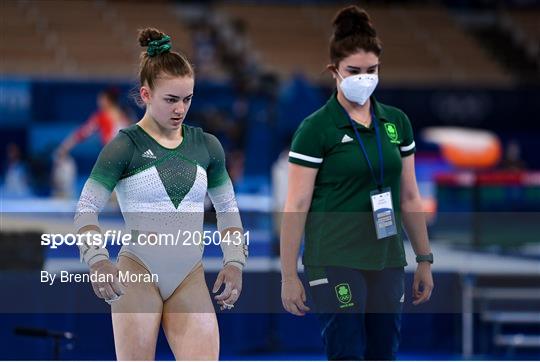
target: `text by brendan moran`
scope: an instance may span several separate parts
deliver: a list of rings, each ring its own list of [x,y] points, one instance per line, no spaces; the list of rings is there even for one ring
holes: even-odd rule
[[[72,273],[64,270],[57,273],[51,273],[47,271],[41,271],[41,283],[46,283],[52,286],[55,282],[66,283],[79,283],[102,282],[108,282],[110,283],[114,282],[114,274],[100,274],[94,273],[90,274],[86,273]],[[158,274],[140,273],[135,273],[127,271],[118,271],[118,280],[122,283],[157,283],[159,280]]]

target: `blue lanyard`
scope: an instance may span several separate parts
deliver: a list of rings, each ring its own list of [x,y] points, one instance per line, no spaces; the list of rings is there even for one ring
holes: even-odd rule
[[[370,169],[372,176],[374,180],[377,185],[378,190],[381,192],[384,181],[384,165],[383,160],[382,145],[379,131],[378,122],[372,107],[371,112],[372,122],[374,126],[376,134],[376,138],[378,149],[379,160],[380,174],[380,178],[381,179],[377,180],[374,169],[371,163],[366,150],[364,144],[356,127],[355,123],[348,115],[345,110],[344,110],[347,115],[352,126],[361,149],[364,155]]]

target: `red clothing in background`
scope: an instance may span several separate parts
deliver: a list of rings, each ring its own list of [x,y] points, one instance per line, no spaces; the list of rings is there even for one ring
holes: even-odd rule
[[[113,120],[107,112],[103,111],[97,111],[79,128],[75,131],[74,136],[75,141],[79,143],[91,136],[94,132],[99,131],[101,140],[103,144],[107,144],[117,134],[119,130],[129,125],[128,120],[124,118],[118,123]]]

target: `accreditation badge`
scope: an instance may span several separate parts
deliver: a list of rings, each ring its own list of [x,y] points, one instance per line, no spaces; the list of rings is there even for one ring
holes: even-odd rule
[[[382,239],[387,237],[397,235],[397,229],[392,201],[391,188],[383,188],[381,191],[377,190],[371,191],[370,195],[373,212],[375,227],[377,235],[377,239]]]

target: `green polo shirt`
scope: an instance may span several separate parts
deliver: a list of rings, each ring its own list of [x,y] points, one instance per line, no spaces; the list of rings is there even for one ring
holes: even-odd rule
[[[359,269],[378,270],[389,267],[406,266],[406,261],[402,238],[400,207],[400,179],[402,167],[401,159],[416,152],[411,124],[407,116],[399,109],[379,103],[372,96],[371,101],[379,127],[383,155],[384,171],[384,187],[391,188],[393,205],[395,212],[398,234],[377,241],[371,206],[370,192],[378,188],[347,115],[334,94],[324,106],[304,120],[295,133],[289,155],[289,162],[303,166],[318,169],[313,195],[305,230],[305,244],[303,262],[305,266],[341,266]],[[375,128],[372,121],[370,129],[356,123],[357,128],[377,177],[381,176]]]

